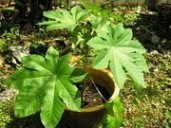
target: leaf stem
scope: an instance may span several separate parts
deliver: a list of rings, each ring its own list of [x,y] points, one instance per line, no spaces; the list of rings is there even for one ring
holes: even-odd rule
[[[94,86],[96,90],[104,101],[107,102],[106,98],[104,97],[98,88],[95,84],[92,78],[90,76],[90,79]]]

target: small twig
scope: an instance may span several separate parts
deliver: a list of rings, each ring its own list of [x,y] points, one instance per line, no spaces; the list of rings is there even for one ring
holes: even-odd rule
[[[13,0],[10,0],[8,4],[8,6],[10,6],[12,1]]]
[[[91,77],[90,78],[90,79],[94,86],[96,90],[105,102],[107,102],[106,98],[104,97],[98,88],[95,84]]]
[[[37,42],[40,43],[45,43],[43,42],[49,43],[55,41],[60,41],[62,39],[58,38],[53,38],[55,39],[43,40]]]

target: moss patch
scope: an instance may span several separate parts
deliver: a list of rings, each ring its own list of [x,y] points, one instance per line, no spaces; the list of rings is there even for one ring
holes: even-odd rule
[[[12,115],[13,106],[11,102],[9,101],[7,102],[0,102],[0,128],[7,128],[7,124],[11,122],[13,120]]]
[[[171,125],[171,108],[170,110],[171,102],[171,79],[170,67],[171,63],[170,61],[171,53],[169,52],[164,55],[159,53],[155,54],[151,53],[149,53],[147,57],[149,62],[150,72],[151,73],[147,74],[145,78],[147,83],[147,88],[146,88],[138,92],[132,87],[132,82],[128,81],[126,86],[122,92],[121,93],[122,100],[124,103],[125,108],[125,112],[124,114],[125,118],[124,127],[136,127],[140,128],[153,127],[164,127],[169,128]]]

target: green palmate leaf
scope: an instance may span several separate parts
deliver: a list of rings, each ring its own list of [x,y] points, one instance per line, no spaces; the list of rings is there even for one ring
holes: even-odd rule
[[[34,114],[39,111],[41,111],[41,118],[42,122],[46,128],[54,128],[60,120],[63,113],[65,107],[75,111],[79,111],[80,106],[81,102],[80,95],[77,88],[70,82],[70,78],[75,68],[68,66],[69,60],[69,55],[63,56],[65,57],[60,58],[58,53],[55,49],[51,47],[47,52],[45,58],[41,56],[37,55],[32,55],[22,58],[23,67],[19,70],[14,73],[8,80],[9,85],[19,90],[19,93],[16,99],[15,104],[15,114],[19,117],[23,117],[28,116]]]
[[[42,14],[49,19],[48,21],[44,21],[38,24],[41,25],[45,25],[47,26],[47,30],[62,29],[68,29],[72,31],[73,31],[76,26],[80,23],[84,21],[88,16],[88,11],[81,9],[81,7],[80,6],[76,6],[72,8],[71,11],[69,11],[62,9],[55,10],[51,11],[47,11]]]
[[[103,17],[92,16],[92,20],[90,21],[92,25],[93,30],[98,34],[96,35],[100,35],[103,34],[103,33],[108,31],[108,29],[110,22],[102,18]]]
[[[124,29],[123,25],[122,24],[118,24],[116,25],[109,25],[108,29],[105,31],[101,31],[99,35],[97,32],[97,36],[91,39],[87,44],[92,47],[98,50],[100,50],[99,51],[95,60],[94,61],[94,67],[97,68],[105,68],[110,67],[112,73],[115,81],[119,86],[121,88],[123,88],[124,83],[126,79],[126,74],[128,74],[133,80],[136,84],[142,87],[145,87],[144,77],[143,76],[143,72],[147,72],[149,70],[148,69],[145,58],[144,59],[143,53],[145,53],[145,49],[143,47],[138,41],[134,40],[132,40],[132,31],[129,29]]]
[[[120,128],[121,124],[122,126],[123,120],[123,112],[124,108],[121,102],[119,97],[117,97],[111,102],[106,104],[107,111],[103,119],[103,127],[106,128]]]

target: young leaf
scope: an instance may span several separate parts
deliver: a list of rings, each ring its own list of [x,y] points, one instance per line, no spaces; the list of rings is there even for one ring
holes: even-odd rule
[[[41,25],[47,25],[47,30],[61,29],[65,29],[65,28],[70,30],[73,31],[76,26],[80,23],[84,21],[88,16],[88,11],[81,9],[81,7],[80,6],[76,6],[72,8],[71,11],[69,11],[62,9],[55,10],[51,11],[47,11],[43,13],[44,16],[50,19],[48,21],[44,21],[38,24]]]
[[[101,17],[96,16],[92,16],[92,20],[90,21],[92,25],[93,30],[98,34],[96,35],[100,35],[104,33],[105,31],[106,33],[110,24],[110,22],[106,20]]]
[[[75,68],[68,66],[69,60],[69,55],[63,56],[65,57],[59,58],[58,52],[52,47],[50,47],[47,52],[45,58],[41,56],[37,55],[32,55],[22,58],[23,67],[17,71],[9,78],[8,83],[13,87],[19,90],[19,94],[16,99],[15,104],[15,114],[19,117],[25,117],[36,113],[41,110],[41,118],[42,122],[46,128],[54,128],[60,120],[63,113],[65,107],[75,111],[79,111],[81,100],[77,88],[70,82],[70,78]]]
[[[99,50],[99,52],[95,60],[94,61],[94,67],[97,68],[106,68],[109,66],[113,75],[115,81],[120,88],[123,88],[124,83],[126,79],[126,73],[131,77],[136,84],[142,87],[145,87],[145,84],[143,75],[143,71],[147,73],[148,70],[145,58],[142,54],[145,53],[145,49],[143,47],[138,41],[132,40],[132,31],[129,29],[124,29],[123,25],[119,24],[115,25],[111,24],[106,31],[101,31],[99,35],[98,33],[97,36],[91,39],[87,44],[92,47],[98,50]]]
[[[123,117],[122,113],[124,109],[122,104],[119,98],[120,97],[116,97],[112,102],[106,104],[106,107],[107,111],[103,119],[103,127],[106,128],[120,128],[121,124],[122,126],[123,121]]]

